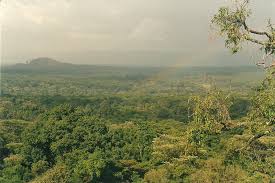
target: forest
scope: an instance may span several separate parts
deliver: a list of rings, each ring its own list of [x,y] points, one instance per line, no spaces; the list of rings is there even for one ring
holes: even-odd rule
[[[263,69],[252,67],[212,67],[175,68],[169,73],[167,68],[103,67],[89,66],[90,69],[75,65],[57,70],[60,63],[48,58],[40,58],[32,61],[28,64],[10,67],[3,69],[2,78],[0,117],[0,149],[1,155],[0,182],[121,182],[245,182],[269,182],[275,174],[274,157],[275,137],[272,128],[274,128],[274,80],[271,71],[265,73]],[[40,67],[48,71],[42,74],[39,69]]]
[[[275,67],[271,64],[266,67],[258,66],[206,67],[143,67],[82,65],[62,63],[51,58],[41,57],[23,63],[1,67],[0,121],[0,183],[7,183],[140,183],[244,183],[270,183],[275,181]],[[250,16],[245,3],[236,9],[221,8],[211,22],[216,25],[225,39],[226,46],[234,53],[240,52],[243,41],[259,44],[261,51],[268,56],[275,56],[275,30],[269,21],[270,32],[257,32],[248,27],[245,20]],[[255,34],[266,38],[258,40],[251,36]]]

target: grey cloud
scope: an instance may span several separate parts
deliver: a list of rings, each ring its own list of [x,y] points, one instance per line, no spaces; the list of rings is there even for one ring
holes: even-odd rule
[[[201,64],[210,63],[209,58],[213,58],[213,55],[227,55],[227,51],[223,47],[224,45],[220,39],[211,39],[210,20],[212,16],[220,6],[230,3],[226,0],[148,0],[46,0],[4,0],[1,7],[2,35],[2,55],[4,62],[8,63],[20,61],[39,56],[48,56],[74,63],[108,64],[108,62],[112,64],[132,64],[137,61],[141,64],[151,62],[152,64],[160,62],[168,64],[173,61],[182,60],[188,61],[192,55],[200,55],[200,59],[192,59],[193,64]],[[252,7],[255,13],[250,23],[256,26],[265,26],[260,23],[268,17],[273,17],[274,7],[271,0],[262,1],[254,0],[252,3]]]

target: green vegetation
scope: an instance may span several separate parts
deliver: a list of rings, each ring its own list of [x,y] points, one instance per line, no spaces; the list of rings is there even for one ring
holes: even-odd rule
[[[250,0],[236,0],[233,7],[221,7],[218,12],[214,17],[212,21],[218,28],[221,35],[225,36],[225,46],[231,49],[232,53],[236,53],[243,47],[243,43],[247,42],[255,44],[259,46],[265,53],[267,57],[275,54],[275,30],[274,26],[271,21],[271,19],[268,20],[267,25],[267,29],[263,31],[260,31],[256,29],[252,28],[248,24],[248,19],[252,13],[250,7],[249,9],[249,4]],[[259,64],[266,64],[265,60]]]
[[[82,66],[61,63],[47,58],[40,58],[25,64],[19,64],[3,69],[0,103],[0,183],[74,183],[79,182],[88,183],[104,182],[167,183],[196,182],[200,183],[225,182],[272,182],[275,178],[275,72],[274,67],[269,67],[265,73],[252,67],[224,68],[168,68],[138,68],[116,67]],[[239,50],[241,41],[257,42],[248,35],[256,33],[247,27],[245,21],[249,14],[245,2],[237,12],[223,7],[214,18],[213,21],[227,37],[226,45],[235,52]],[[259,33],[268,38],[259,43],[267,54],[274,54],[274,30],[270,24],[270,33]]]
[[[179,69],[169,75],[163,76],[162,68],[116,68],[102,67],[84,75],[78,66],[69,66],[79,72],[69,73],[64,68],[58,73],[42,73],[34,68],[31,73],[22,72],[17,66],[3,71],[3,83],[0,107],[0,153],[0,182],[8,183],[15,182],[182,182],[242,182],[246,180],[250,182],[269,182],[274,176],[274,133],[272,129],[274,125],[274,81],[271,75],[260,85],[263,72],[248,67],[234,68],[203,68]],[[229,85],[224,84],[229,78],[233,78]],[[236,80],[238,75],[247,75]],[[161,74],[165,81],[160,77],[153,77]]]

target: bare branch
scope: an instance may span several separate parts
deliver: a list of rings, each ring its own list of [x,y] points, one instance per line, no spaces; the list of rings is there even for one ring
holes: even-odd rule
[[[265,43],[261,41],[248,37],[245,37],[246,40],[257,44],[264,45],[265,45]]]
[[[243,25],[244,27],[246,31],[247,31],[253,34],[262,35],[266,35],[271,41],[272,37],[269,33],[265,32],[258,31],[251,29],[247,26],[246,22],[244,20]]]

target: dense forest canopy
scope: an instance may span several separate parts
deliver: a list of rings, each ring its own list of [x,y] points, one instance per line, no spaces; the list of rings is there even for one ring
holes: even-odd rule
[[[180,68],[118,67],[77,65],[62,63],[49,58],[39,58],[23,64],[5,67],[2,71],[2,82],[0,102],[0,183],[70,183],[81,182],[85,183],[104,182],[166,183],[185,182],[265,182],[275,181],[275,68],[265,60],[266,68],[246,67],[204,67]],[[248,0],[232,8],[228,7],[221,8],[212,21],[226,38],[226,45],[235,52],[240,50],[241,42],[248,41],[258,44],[271,59],[274,54],[274,28],[270,21],[267,32],[260,32],[250,28],[245,21],[249,17]],[[257,41],[252,34],[263,36],[265,40]]]

